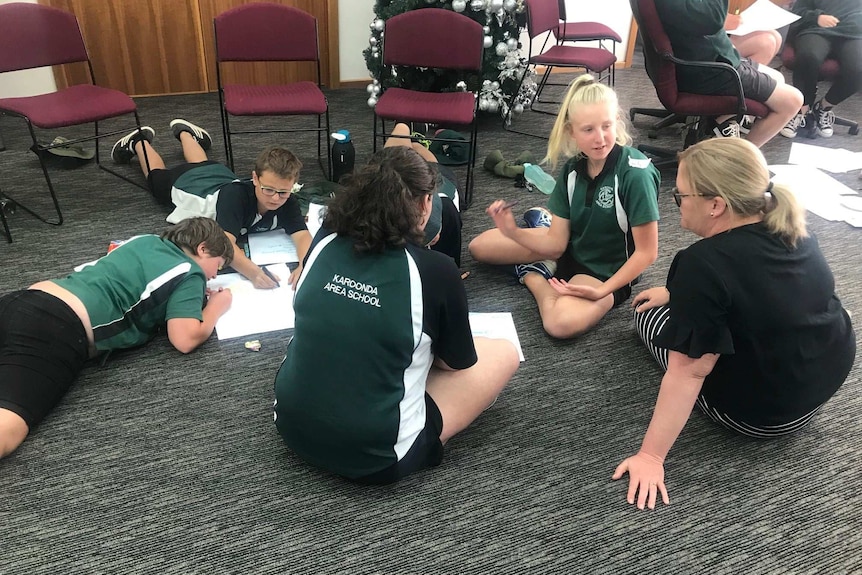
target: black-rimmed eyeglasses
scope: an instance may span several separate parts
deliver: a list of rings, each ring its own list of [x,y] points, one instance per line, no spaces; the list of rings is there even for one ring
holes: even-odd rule
[[[705,197],[709,195],[707,194],[699,193],[695,193],[683,194],[678,191],[678,188],[674,187],[671,191],[675,202],[678,207],[681,207],[681,199],[685,197],[698,197],[696,196]]]
[[[293,190],[281,190],[268,186],[260,185],[261,192],[270,197],[277,195],[281,198],[286,198],[290,196]]]

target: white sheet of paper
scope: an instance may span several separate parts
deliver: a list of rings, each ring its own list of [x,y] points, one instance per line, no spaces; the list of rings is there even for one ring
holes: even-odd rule
[[[474,337],[484,337],[502,339],[506,339],[512,342],[516,347],[518,351],[520,361],[525,361],[523,353],[513,319],[512,314],[508,312],[494,313],[487,313],[469,312],[469,319],[471,327],[471,331]]]
[[[321,227],[322,221],[325,211],[325,207],[319,204],[314,203],[310,203],[308,209],[306,225],[312,237],[313,238]]]
[[[296,247],[291,237],[282,229],[265,232],[248,234],[248,239],[250,259],[259,266],[278,263],[298,262],[298,255]]]
[[[256,289],[250,281],[235,273],[218,275],[215,279],[209,281],[207,287],[211,289],[228,288],[232,291],[232,303],[230,308],[218,321],[216,325],[217,336],[219,340],[229,339],[254,334],[293,328],[295,323],[295,316],[293,306],[294,291],[287,282],[290,272],[284,263],[267,266],[267,269],[280,279],[280,287],[269,290]]]
[[[805,165],[814,167],[834,173],[842,173],[862,167],[862,155],[851,152],[843,148],[830,148],[823,146],[793,142],[788,160],[788,164]]]
[[[816,168],[806,165],[772,165],[768,167],[775,175],[772,181],[787,185],[793,192],[806,209],[829,221],[845,221],[857,227],[860,220],[859,213],[845,206],[847,198],[858,197],[857,192]]]
[[[735,35],[744,35],[755,31],[770,30],[774,30],[789,25],[801,17],[780,7],[769,0],[758,0],[740,14],[742,18],[740,26],[734,30],[727,31],[728,34]]]

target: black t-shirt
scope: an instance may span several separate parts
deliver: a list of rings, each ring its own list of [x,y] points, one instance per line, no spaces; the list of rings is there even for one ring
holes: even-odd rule
[[[801,239],[795,249],[788,248],[780,239],[769,233],[763,223],[744,226],[701,240],[677,254],[669,272],[667,286],[670,292],[671,317],[652,343],[697,358],[707,353],[722,354],[711,374],[705,378],[703,393],[712,407],[750,424],[760,426],[784,424],[806,414],[831,397],[844,381],[853,363],[856,346],[850,319],[834,292],[834,279],[814,237]]]
[[[220,190],[216,208],[216,220],[222,228],[238,239],[243,238],[249,233],[255,233],[268,231],[276,229],[284,229],[288,235],[307,229],[297,198],[291,195],[285,203],[278,209],[269,211],[263,216],[259,216],[253,181],[249,180],[242,180],[224,185]]]

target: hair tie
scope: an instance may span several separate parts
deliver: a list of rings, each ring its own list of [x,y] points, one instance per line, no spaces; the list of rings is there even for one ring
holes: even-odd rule
[[[773,182],[769,181],[766,189],[763,194],[764,202],[764,213],[767,213],[772,210],[775,206],[775,198],[772,192],[773,186]]]

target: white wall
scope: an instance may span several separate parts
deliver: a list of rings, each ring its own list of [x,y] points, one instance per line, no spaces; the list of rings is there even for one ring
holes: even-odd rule
[[[52,71],[50,67],[4,73],[0,78],[0,98],[13,97],[24,97],[56,91],[56,85]],[[36,0],[0,0],[0,5],[16,1],[22,1],[36,4]]]
[[[629,0],[603,0],[599,2],[591,2],[584,0],[566,0],[567,22],[579,22],[590,21],[603,23],[618,33],[623,42],[616,44],[615,54],[618,62],[624,61],[626,57],[632,16]],[[529,45],[529,37],[525,29],[520,39],[525,51]],[[533,48],[533,56],[541,50],[542,42],[538,42]],[[586,42],[577,44],[589,47],[597,47],[597,42]],[[610,44],[605,43],[606,48],[610,48]]]
[[[339,0],[338,10],[339,32],[339,54],[340,80],[344,82],[370,79],[362,51],[369,46],[368,42],[370,35],[369,23],[374,19],[374,0]]]

